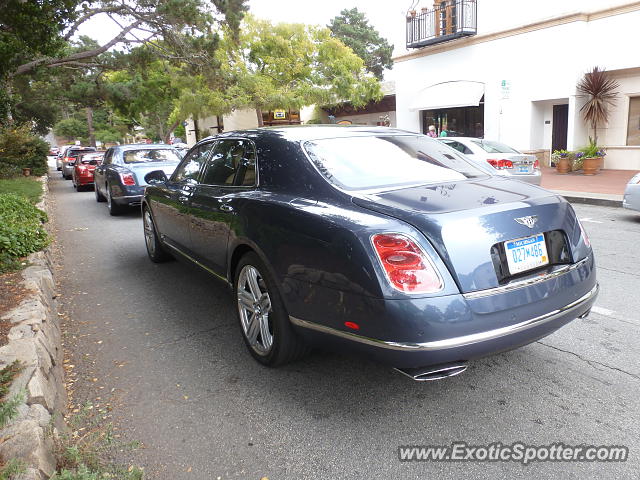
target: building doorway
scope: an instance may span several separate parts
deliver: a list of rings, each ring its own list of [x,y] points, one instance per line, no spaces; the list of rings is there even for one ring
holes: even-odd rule
[[[552,126],[552,140],[551,151],[562,150],[566,150],[567,146],[568,118],[568,104],[563,104],[559,105],[553,105]]]

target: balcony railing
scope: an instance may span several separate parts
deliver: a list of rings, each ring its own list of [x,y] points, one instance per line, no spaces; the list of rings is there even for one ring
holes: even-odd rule
[[[477,7],[476,0],[446,0],[439,2],[437,7],[430,9],[424,9],[407,17],[406,36],[406,48],[418,48],[476,34],[477,30]]]

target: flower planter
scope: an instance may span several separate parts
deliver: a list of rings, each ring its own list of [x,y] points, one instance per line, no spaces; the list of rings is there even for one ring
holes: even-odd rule
[[[30,176],[31,174],[31,168],[23,168],[22,171],[23,176]]]
[[[568,157],[562,157],[557,159],[556,164],[556,172],[559,174],[567,174],[571,171],[571,167],[570,160]]]
[[[592,157],[588,158],[583,158],[583,175],[595,175],[599,169],[600,165],[601,165],[602,157]]]

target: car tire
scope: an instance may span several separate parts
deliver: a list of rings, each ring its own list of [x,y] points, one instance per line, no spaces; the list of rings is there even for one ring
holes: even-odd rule
[[[96,202],[100,202],[98,203],[104,202],[106,201],[105,197],[101,194],[98,188],[97,184],[94,184],[94,190]]]
[[[309,352],[309,348],[295,332],[292,327],[285,307],[275,281],[257,254],[250,252],[243,256],[239,262],[234,275],[234,296],[236,300],[239,324],[244,341],[251,355],[260,363],[267,366],[273,367],[285,364],[301,358]]]
[[[125,207],[118,204],[112,199],[112,193],[110,185],[107,185],[106,188],[107,192],[106,199],[107,203],[107,207],[111,216],[117,216],[125,211]]]
[[[166,251],[157,233],[152,214],[148,208],[143,208],[143,228],[145,239],[145,243],[150,260],[155,263],[162,263],[172,259],[171,255]]]

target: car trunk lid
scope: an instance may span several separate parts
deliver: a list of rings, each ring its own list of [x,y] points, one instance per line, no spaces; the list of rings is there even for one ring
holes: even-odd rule
[[[152,171],[161,170],[167,175],[167,177],[171,176],[178,164],[178,162],[153,162],[149,163],[135,163],[127,164],[126,167],[132,171],[136,178],[137,184],[141,186],[147,185],[144,179],[145,175]]]
[[[362,207],[394,217],[412,225],[423,233],[437,251],[449,269],[463,293],[495,287],[503,280],[495,266],[495,248],[492,255],[492,247],[503,242],[552,231],[566,231],[567,237],[579,242],[579,232],[576,240],[577,221],[570,205],[560,198],[541,188],[501,177],[495,176],[491,178],[406,188],[373,194],[353,196],[353,202]],[[537,216],[537,223],[531,228],[515,219],[529,216]]]

